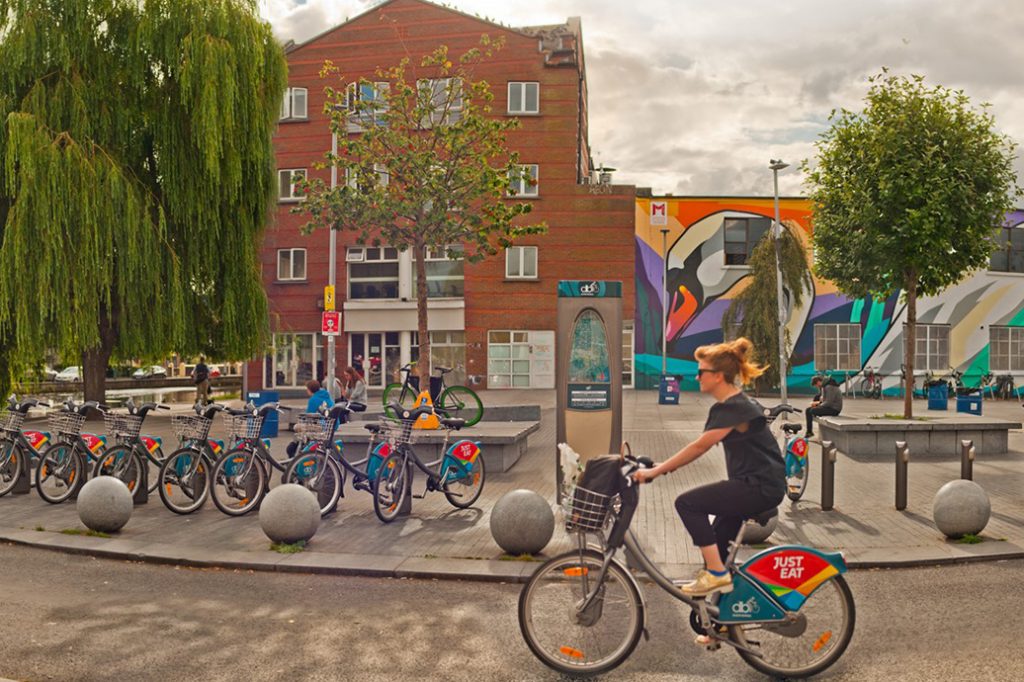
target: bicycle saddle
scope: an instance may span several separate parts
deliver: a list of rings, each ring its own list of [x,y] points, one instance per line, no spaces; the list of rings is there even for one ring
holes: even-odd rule
[[[466,420],[461,418],[441,418],[440,422],[442,426],[456,430],[460,429],[466,424]]]
[[[379,424],[375,423],[369,423],[364,425],[364,428],[368,431],[374,434],[378,434],[382,431],[383,427]]]
[[[799,432],[803,428],[800,424],[786,423],[781,427],[784,432],[791,435]]]
[[[441,374],[445,374],[448,373],[452,371],[452,368],[445,367],[441,366],[436,366],[433,368]]]
[[[762,526],[766,526],[770,520],[778,515],[778,508],[772,508],[764,512],[748,517],[748,520],[755,522]]]

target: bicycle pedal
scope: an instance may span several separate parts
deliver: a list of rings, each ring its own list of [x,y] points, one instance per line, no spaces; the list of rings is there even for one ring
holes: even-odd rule
[[[707,651],[717,651],[721,649],[721,642],[717,639],[707,635],[697,635],[694,641],[696,645],[703,647]]]

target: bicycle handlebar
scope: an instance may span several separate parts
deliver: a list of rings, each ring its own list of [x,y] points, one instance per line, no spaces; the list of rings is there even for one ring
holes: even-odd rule
[[[387,406],[396,416],[400,421],[415,421],[421,416],[434,413],[434,407],[427,405],[411,409],[404,408],[400,403],[393,401]]]
[[[801,413],[803,411],[791,405],[784,403],[765,409],[765,417],[770,421],[774,420],[783,413]]]

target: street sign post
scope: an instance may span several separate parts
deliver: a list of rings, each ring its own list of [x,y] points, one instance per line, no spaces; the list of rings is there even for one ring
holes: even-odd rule
[[[339,335],[341,331],[341,325],[340,312],[336,311],[325,311],[322,314],[322,334],[334,336]]]

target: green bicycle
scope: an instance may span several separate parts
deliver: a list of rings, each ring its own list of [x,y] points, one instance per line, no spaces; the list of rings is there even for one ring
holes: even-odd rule
[[[439,376],[430,376],[430,393],[435,409],[445,417],[463,419],[466,427],[476,425],[482,418],[484,410],[481,400],[473,390],[465,386],[459,385],[448,386],[443,377],[454,370],[450,368],[437,366],[433,369]],[[406,409],[412,409],[416,399],[420,392],[419,378],[413,371],[415,363],[410,363],[401,368],[404,378],[403,382],[394,382],[386,386],[383,395],[383,403],[386,415],[393,419],[397,418],[389,406],[396,402]]]

